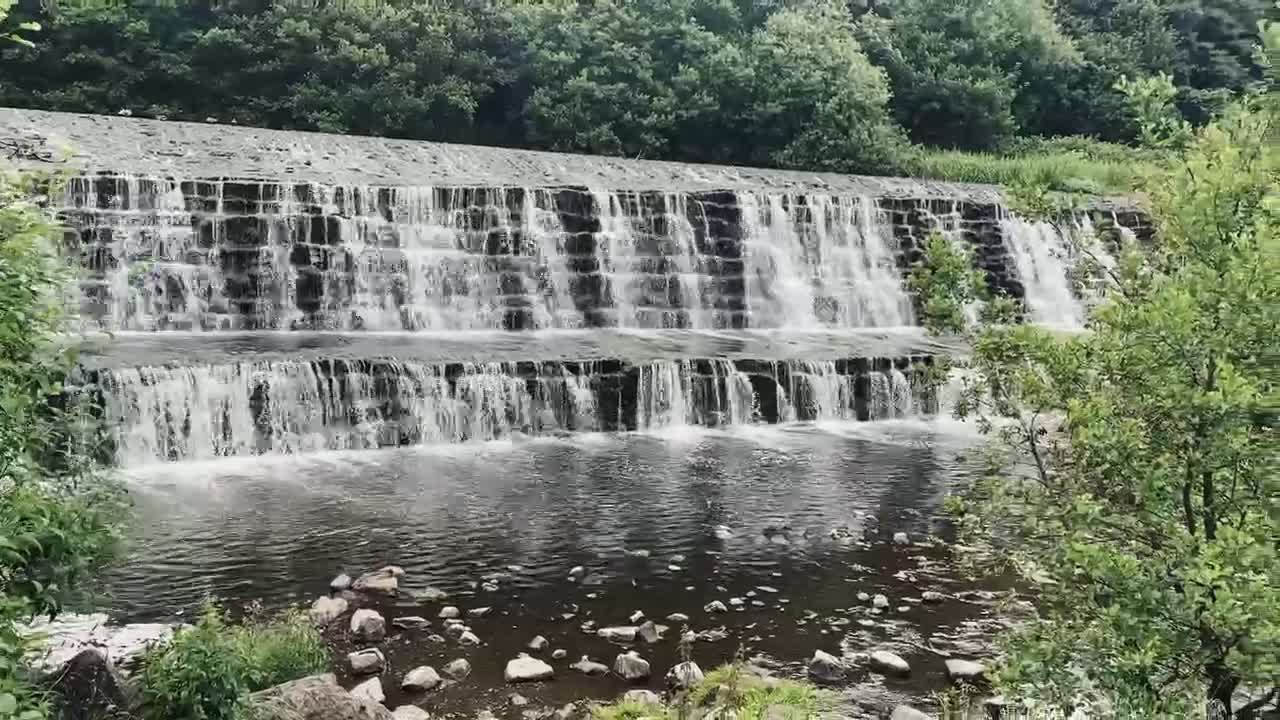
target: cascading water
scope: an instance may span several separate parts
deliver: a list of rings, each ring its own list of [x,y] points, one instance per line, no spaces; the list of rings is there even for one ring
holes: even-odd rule
[[[1051,227],[993,213],[989,223],[960,202],[883,201],[860,193],[743,190],[710,192],[581,190],[523,186],[394,186],[184,180],[128,176],[84,176],[67,184],[61,212],[90,271],[82,286],[82,316],[127,344],[137,333],[195,332],[213,339],[237,330],[235,357],[182,366],[102,367],[98,386],[115,429],[116,458],[125,465],[164,460],[483,440],[546,432],[745,425],[750,423],[898,418],[931,410],[931,401],[914,394],[908,366],[855,364],[846,356],[763,355],[753,361],[667,352],[662,347],[698,347],[697,332],[728,348],[738,333],[751,333],[761,347],[786,350],[791,333],[901,332],[917,322],[904,277],[929,231],[941,230],[956,242],[973,244],[991,277],[1020,286],[1032,321],[1078,327],[1084,314],[1068,274],[1066,242]],[[543,349],[556,343],[546,332],[590,333],[597,328],[653,339],[654,357],[594,355],[576,362],[533,356],[519,362],[494,362],[482,355],[442,363],[380,357],[325,359],[321,344],[292,360],[254,359],[256,339],[297,335],[299,352],[310,347],[307,333],[328,333],[324,345],[341,348],[358,337],[487,332],[506,349],[537,336]],[[687,332],[694,341],[671,344],[655,333]]]

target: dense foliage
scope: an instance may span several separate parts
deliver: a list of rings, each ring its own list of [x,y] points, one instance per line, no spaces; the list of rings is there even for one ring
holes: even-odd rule
[[[970,495],[965,522],[976,535],[1004,540],[996,547],[1043,592],[1042,617],[1006,639],[1008,656],[1000,678],[1007,693],[1067,708],[1101,699],[1118,717],[1196,717],[1215,706],[1244,719],[1280,692],[1280,472],[1276,427],[1280,306],[1280,108],[1274,80],[1191,137],[1176,164],[1143,184],[1160,232],[1154,248],[1125,247],[1114,266],[1090,262],[1091,248],[1081,247],[1082,260],[1109,279],[1108,300],[1091,313],[1088,334],[1062,339],[1036,327],[1009,323],[1011,302],[985,297],[986,322],[972,322],[971,303],[983,300],[983,281],[959,249],[936,237],[913,280],[933,329],[966,332],[973,347],[957,412],[976,419],[1018,463],[1011,467],[1003,453],[993,475]],[[1158,101],[1143,121],[1153,139],[1168,139]],[[1280,24],[1263,28],[1273,58],[1280,49]],[[1235,700],[1240,690],[1252,692],[1255,700]]]
[[[150,651],[144,658],[139,680],[143,718],[158,720],[231,720],[248,717],[248,693],[327,670],[330,662],[329,652],[319,632],[304,613],[293,611],[277,617],[252,616],[240,624],[231,624],[217,604],[206,603],[195,625],[178,629],[171,642]]]
[[[1019,138],[1079,135],[1127,143],[1138,131],[1116,83],[1166,72],[1176,85],[1180,110],[1197,122],[1261,76],[1251,51],[1257,20],[1276,11],[1272,0],[915,0],[864,4],[829,0],[391,0],[386,3],[176,0],[168,3],[32,3],[23,17],[44,25],[36,46],[3,48],[0,104],[61,110],[131,114],[276,127],[545,148],[659,158],[890,173],[912,169],[903,138],[942,148],[1007,151]]]

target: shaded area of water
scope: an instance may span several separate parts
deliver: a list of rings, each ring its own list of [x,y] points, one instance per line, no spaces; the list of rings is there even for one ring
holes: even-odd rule
[[[505,707],[504,665],[537,634],[567,653],[553,681],[518,688],[535,702],[555,706],[586,697],[611,697],[625,689],[620,679],[584,677],[567,666],[584,654],[609,665],[621,648],[579,628],[581,622],[626,626],[635,610],[671,628],[661,642],[637,648],[654,666],[653,689],[677,658],[678,626],[662,619],[671,612],[687,613],[694,631],[726,628],[725,640],[695,643],[693,655],[705,668],[731,658],[738,649],[775,658],[792,672],[818,648],[840,655],[891,646],[916,666],[911,678],[887,681],[886,692],[920,695],[944,684],[942,658],[919,648],[938,645],[955,629],[990,610],[953,596],[960,587],[939,568],[946,550],[935,546],[895,546],[888,540],[899,530],[918,538],[945,530],[935,514],[948,489],[967,475],[963,456],[974,439],[966,430],[947,423],[895,422],[739,429],[732,433],[684,429],[677,435],[583,434],[571,439],[237,460],[155,466],[131,474],[139,517],[131,558],[109,578],[109,597],[120,620],[170,620],[212,593],[236,606],[256,599],[273,608],[326,594],[329,580],[341,571],[355,575],[391,562],[406,568],[399,598],[366,600],[388,616],[420,615],[433,619],[426,631],[394,631],[381,646],[391,669],[382,677],[392,703],[413,701],[434,712],[473,713],[479,707]],[[442,666],[454,657],[467,657],[476,669],[466,681],[419,698],[401,695],[398,680],[416,664]],[[486,617],[466,619],[483,644],[473,648],[429,643],[425,635],[443,630],[436,616],[442,604],[494,608]],[[445,602],[417,603],[411,593],[432,586],[452,593]],[[707,602],[742,598],[742,609],[719,615],[702,611]],[[892,608],[876,615],[858,593],[888,595]],[[864,696],[881,682],[859,670],[851,679]],[[938,605],[918,602],[923,590],[945,591],[952,598]],[[589,569],[585,582],[573,584],[566,576],[578,564]],[[350,648],[343,628],[334,638],[341,652]]]

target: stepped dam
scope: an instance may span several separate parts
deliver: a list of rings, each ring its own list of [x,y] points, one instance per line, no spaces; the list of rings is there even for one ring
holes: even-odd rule
[[[52,201],[83,268],[79,306],[84,330],[113,332],[114,354],[96,371],[120,464],[433,442],[460,442],[548,432],[898,417],[936,410],[936,401],[917,392],[916,371],[931,353],[904,278],[934,231],[967,246],[997,292],[1023,300],[1028,321],[1070,328],[1081,325],[1088,289],[1072,276],[1072,250],[1056,226],[1022,221],[1004,208],[994,187],[687,165],[117,118],[4,110],[0,128],[18,144],[17,160],[70,172],[60,196]],[[1143,233],[1140,215],[1099,210],[1073,219],[1071,231],[1096,233],[1096,224]],[[255,346],[271,346],[286,332],[302,341],[293,356],[254,358]],[[443,343],[469,345],[463,356],[420,359],[421,350]],[[157,344],[184,350],[161,365],[148,362]],[[206,344],[234,339],[238,352],[217,357]],[[325,354],[355,340],[368,355]],[[562,350],[586,344],[577,358]],[[134,342],[148,352],[130,358]]]
[[[387,615],[435,615],[413,591],[440,587],[465,608],[480,645],[437,644],[407,630],[383,647],[395,671],[466,655],[475,675],[428,698],[390,695],[459,717],[505,705],[501,667],[537,632],[559,648],[609,662],[618,648],[589,627],[624,624],[632,613],[691,615],[703,667],[732,657],[737,648],[772,659],[778,672],[799,672],[816,647],[858,661],[868,647],[894,648],[919,669],[906,679],[852,672],[849,693],[874,718],[886,698],[923,696],[946,681],[938,654],[981,659],[1003,586],[976,586],[947,573],[941,541],[900,546],[888,540],[899,530],[916,539],[946,535],[936,512],[949,489],[972,474],[973,431],[945,421],[947,397],[922,381],[935,357],[964,349],[924,332],[907,278],[934,232],[969,250],[994,291],[1020,301],[1025,321],[1070,331],[1081,328],[1099,285],[1078,263],[1082,245],[1105,266],[1114,237],[1153,232],[1141,212],[1108,202],[1050,224],[1020,218],[991,186],[624,159],[0,108],[0,133],[12,163],[61,178],[47,199],[80,272],[71,294],[86,345],[73,384],[100,400],[113,462],[128,477],[140,514],[129,561],[108,580],[111,610],[122,619],[175,620],[207,594],[276,608],[327,593],[329,578],[393,563],[404,567],[403,594],[371,603]],[[556,680],[528,692],[541,704],[617,695],[627,683],[579,676],[557,662]],[[678,658],[674,641],[640,648],[661,673]],[[593,582],[565,583],[567,570],[582,565]],[[732,601],[727,615],[699,612],[713,600]],[[892,598],[888,608],[855,599],[861,593]],[[925,605],[925,588],[946,600]]]

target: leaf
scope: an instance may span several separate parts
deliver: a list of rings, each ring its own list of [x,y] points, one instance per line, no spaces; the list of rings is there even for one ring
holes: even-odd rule
[[[18,703],[16,697],[10,693],[0,694],[0,715],[11,716],[15,713]]]

